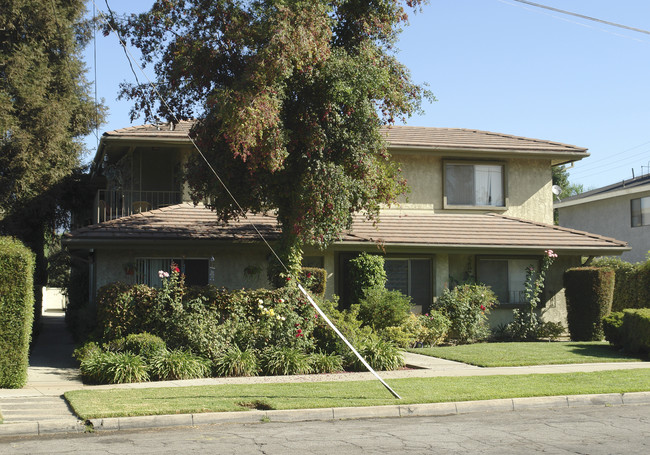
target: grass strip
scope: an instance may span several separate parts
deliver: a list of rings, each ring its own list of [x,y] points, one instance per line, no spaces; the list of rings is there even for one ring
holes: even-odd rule
[[[641,359],[617,350],[606,342],[509,342],[497,343],[491,342],[462,345],[412,349],[406,349],[411,352],[484,367],[521,366],[563,364],[613,362],[629,362],[640,361]]]
[[[402,396],[402,400],[393,399],[378,381],[295,383],[199,386],[168,388],[81,390],[65,392],[65,397],[80,419],[135,416],[234,411],[243,411],[251,409],[295,409],[428,403],[521,397],[650,391],[650,369],[633,369],[578,373],[424,378],[395,379],[387,382]]]

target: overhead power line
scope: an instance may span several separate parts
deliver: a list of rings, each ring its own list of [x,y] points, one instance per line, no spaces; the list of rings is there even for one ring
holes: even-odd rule
[[[536,7],[545,9],[563,14],[565,14],[584,19],[608,25],[620,28],[650,35],[650,31],[613,22],[604,20],[589,16],[564,10],[533,2],[526,0],[511,0],[516,2],[525,4]]]

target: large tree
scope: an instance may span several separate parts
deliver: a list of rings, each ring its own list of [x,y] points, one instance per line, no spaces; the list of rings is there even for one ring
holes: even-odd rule
[[[35,252],[37,258],[36,285],[44,285],[47,279],[44,242],[66,219],[61,210],[62,200],[66,195],[75,197],[70,185],[80,177],[73,172],[79,168],[84,146],[82,139],[103,119],[103,108],[97,109],[91,94],[91,88],[85,78],[85,70],[81,57],[81,50],[90,37],[90,24],[83,19],[85,8],[83,0],[0,0],[0,233],[12,235],[21,239]]]
[[[186,169],[194,201],[207,200],[222,221],[242,216],[242,210],[256,213],[275,210],[282,231],[281,256],[292,276],[299,270],[304,244],[325,247],[351,225],[353,213],[361,212],[376,220],[381,204],[389,204],[406,191],[406,184],[388,153],[379,127],[410,116],[431,93],[412,82],[408,70],[396,60],[393,47],[407,16],[400,0],[158,0],[149,11],[121,22],[118,26],[142,52],[144,64],[154,63],[157,87],[166,103],[160,103],[146,84],[124,84],[123,94],[135,100],[133,115],[143,112],[147,120],[198,119],[192,133],[199,147],[242,208],[238,206],[211,173],[199,153],[193,156]],[[409,8],[418,8],[423,0],[404,1]]]

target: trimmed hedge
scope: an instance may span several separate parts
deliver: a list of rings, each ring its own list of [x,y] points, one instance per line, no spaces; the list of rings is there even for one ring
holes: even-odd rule
[[[29,350],[34,312],[34,296],[33,281],[35,262],[34,256],[31,251],[20,242],[12,238],[0,237],[0,270],[4,271],[0,282],[0,388],[21,388],[27,383],[27,370],[29,358]]]
[[[624,310],[623,321],[622,327],[623,345],[625,350],[632,353],[650,353],[650,309],[628,309]]]
[[[566,270],[564,274],[564,282],[567,310],[567,320],[572,341],[595,341],[602,340],[604,336],[602,319],[611,312],[615,278],[614,270],[609,268],[589,267],[580,267]]]
[[[615,285],[612,306],[612,311],[617,312],[627,308],[650,308],[650,262],[634,264],[624,261],[619,258],[606,257],[594,260],[593,266],[602,268],[605,267],[615,270]]]

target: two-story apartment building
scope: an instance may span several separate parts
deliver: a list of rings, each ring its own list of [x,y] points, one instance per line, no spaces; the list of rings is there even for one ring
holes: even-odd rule
[[[569,197],[555,203],[555,207],[558,211],[559,224],[570,228],[590,231],[624,240],[628,243],[631,250],[623,253],[621,259],[630,262],[641,262],[646,260],[650,249],[650,175],[644,175],[588,191],[575,196]]]
[[[492,286],[501,304],[490,318],[493,325],[509,321],[512,309],[522,304],[526,266],[538,265],[545,250],[552,249],[560,256],[548,273],[541,314],[545,320],[565,321],[565,307],[561,273],[592,255],[619,255],[628,248],[622,241],[552,225],[551,167],[588,157],[586,149],[566,144],[475,130],[397,126],[384,129],[392,157],[399,162],[412,193],[395,207],[384,209],[377,227],[359,216],[351,229],[325,251],[305,250],[305,265],[324,267],[329,273],[327,295],[338,294],[345,305],[347,293],[347,268],[349,260],[364,251],[385,255],[388,286],[410,295],[419,311],[426,311],[443,289],[456,283],[476,280]],[[202,205],[192,204],[180,177],[184,160],[193,151],[187,135],[192,123],[182,122],[174,127],[149,125],[121,129],[103,134],[93,166],[93,174],[106,180],[104,187],[96,194],[93,224],[65,235],[64,243],[73,254],[87,255],[91,269],[91,295],[102,285],[115,281],[158,283],[157,270],[167,269],[172,260],[180,265],[189,283],[212,284],[232,288],[268,286],[265,270],[269,253],[252,224],[272,243],[279,236],[275,218],[270,215],[253,215],[227,225],[218,222],[215,215]]]

